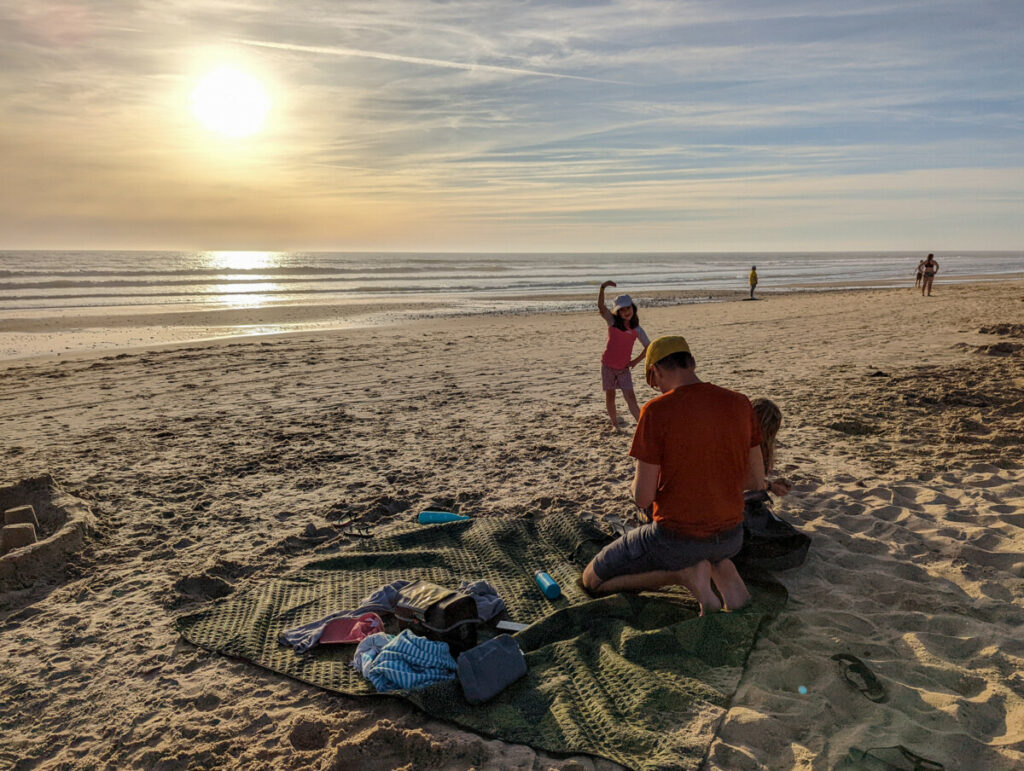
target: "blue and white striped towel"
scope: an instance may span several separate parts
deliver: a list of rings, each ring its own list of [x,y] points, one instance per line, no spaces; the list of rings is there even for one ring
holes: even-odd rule
[[[451,654],[447,643],[428,640],[414,634],[409,630],[404,630],[382,645],[388,635],[379,633],[366,638],[359,645],[352,663],[374,686],[377,691],[382,693],[397,690],[413,690],[456,678],[457,664]]]

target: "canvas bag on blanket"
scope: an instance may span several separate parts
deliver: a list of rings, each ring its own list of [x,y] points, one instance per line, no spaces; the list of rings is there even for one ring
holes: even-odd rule
[[[466,700],[472,704],[481,704],[501,693],[504,689],[525,675],[527,671],[526,659],[516,640],[510,636],[502,634],[463,653],[458,660],[457,675]]]
[[[415,634],[430,639],[448,643],[453,655],[460,653],[475,645],[477,641],[477,629],[481,622],[477,614],[477,602],[471,595],[424,581],[417,581],[400,590],[395,610],[395,614],[400,630],[408,629]]]

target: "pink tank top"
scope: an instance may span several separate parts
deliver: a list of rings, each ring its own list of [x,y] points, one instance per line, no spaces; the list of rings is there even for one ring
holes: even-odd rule
[[[638,337],[637,329],[631,329],[623,331],[612,325],[608,327],[608,339],[605,351],[602,357],[602,363],[606,366],[613,369],[628,369],[632,356],[634,344]]]

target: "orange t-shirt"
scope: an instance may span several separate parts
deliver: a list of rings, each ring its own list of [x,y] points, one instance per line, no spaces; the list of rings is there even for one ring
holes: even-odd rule
[[[653,509],[653,519],[675,535],[688,538],[706,538],[740,524],[743,519],[743,491],[748,469],[750,449],[759,445],[761,440],[759,425],[750,402],[745,395],[708,383],[697,383],[677,388],[650,401],[643,406],[630,451],[634,458],[661,467]]]

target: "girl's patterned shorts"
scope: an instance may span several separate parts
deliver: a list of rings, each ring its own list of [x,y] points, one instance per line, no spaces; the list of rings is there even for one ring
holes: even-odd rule
[[[634,388],[630,369],[614,369],[602,364],[602,386],[604,391],[619,389],[625,391],[632,391]]]

